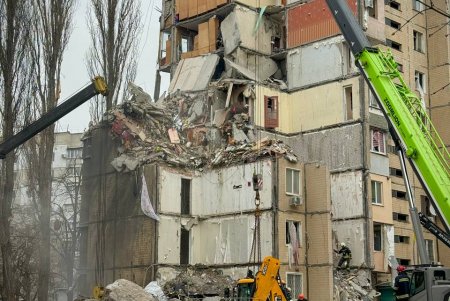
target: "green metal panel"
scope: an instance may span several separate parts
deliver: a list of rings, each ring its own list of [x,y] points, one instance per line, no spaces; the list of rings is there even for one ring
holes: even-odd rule
[[[450,155],[427,115],[421,100],[407,86],[397,68],[397,64],[390,53],[384,53],[378,49],[367,48],[357,56],[357,60],[361,65],[365,74],[382,105],[384,111],[400,141],[405,152],[433,200],[448,229],[450,229]]]

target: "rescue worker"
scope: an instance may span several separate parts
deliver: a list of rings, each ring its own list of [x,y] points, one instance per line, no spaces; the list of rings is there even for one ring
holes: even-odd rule
[[[410,284],[410,280],[405,271],[405,266],[399,265],[397,268],[398,276],[396,276],[394,286],[396,300],[408,300],[409,298]]]
[[[342,256],[339,261],[338,264],[338,268],[346,268],[348,271],[350,267],[350,261],[352,257],[351,251],[346,245],[344,242],[341,242],[341,247],[339,251],[335,250],[334,251],[339,254],[342,254]]]
[[[307,301],[307,299],[305,298],[303,293],[300,293],[298,296],[297,300],[300,301]]]

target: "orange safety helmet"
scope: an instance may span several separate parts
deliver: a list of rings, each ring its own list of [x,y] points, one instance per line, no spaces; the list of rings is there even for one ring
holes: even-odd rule
[[[301,292],[298,296],[298,300],[304,300],[304,294],[302,293]]]
[[[406,268],[404,268],[406,267],[402,265],[398,265],[396,269],[398,271],[396,272],[401,272],[405,271]]]

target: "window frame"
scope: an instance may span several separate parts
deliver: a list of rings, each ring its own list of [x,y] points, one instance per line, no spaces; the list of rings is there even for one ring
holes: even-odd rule
[[[291,244],[290,240],[289,231],[289,223],[291,222],[293,223],[295,228],[296,228],[296,232],[298,243],[298,248],[301,248],[302,246],[302,225],[301,221],[292,220],[286,219],[285,224],[285,245],[287,246]]]
[[[371,180],[371,202],[373,205],[377,205],[379,206],[383,205],[383,182],[374,180]],[[375,197],[377,196],[378,196],[378,192],[374,197],[374,183],[376,189],[376,184],[380,184],[379,186],[379,197]],[[376,202],[373,201],[375,200]]]
[[[397,51],[402,52],[402,44],[398,42],[388,39],[386,39],[386,46]]]
[[[297,298],[295,297],[299,295],[297,294],[303,293],[303,273],[295,272],[286,272],[286,284],[290,289],[291,287],[291,295],[294,300]],[[292,280],[289,278],[294,276],[298,276],[299,278],[299,288],[295,287],[296,286],[292,284]]]
[[[373,226],[373,251],[376,252],[383,252],[383,225],[380,223],[374,223]],[[379,226],[379,234],[380,232],[379,241],[379,250],[375,248],[377,247],[376,241],[375,228],[378,228]]]
[[[419,12],[423,12],[425,9],[425,5],[416,0],[412,0],[412,9]]]
[[[416,69],[414,74],[415,82],[415,88],[417,91],[421,91],[420,90],[417,84],[419,83],[424,93],[426,93],[427,89],[426,88],[426,77],[425,73],[421,72],[417,70]]]
[[[422,32],[415,30],[413,30],[413,38],[414,50],[421,53],[425,53],[425,44],[424,35]]]
[[[279,101],[278,96],[270,96],[264,95],[264,127],[267,128],[275,128],[279,127]],[[269,104],[273,104],[270,107]]]
[[[379,154],[386,155],[386,144],[387,140],[386,137],[386,133],[380,129],[375,128],[371,128],[373,129],[370,129],[370,134],[371,140],[370,151],[373,153],[375,153]],[[373,141],[374,143],[374,134],[376,133],[380,133],[382,136],[382,141],[377,143],[382,143],[382,147],[378,146],[380,149],[381,150],[376,150]]]
[[[285,173],[285,194],[291,196],[301,196],[302,189],[301,184],[301,171],[298,169],[287,167],[286,166]],[[288,190],[288,171],[292,171],[294,175],[296,171],[298,174],[298,192],[296,195],[295,191],[289,191]],[[291,177],[291,184],[292,190],[294,190],[294,179],[295,178]]]

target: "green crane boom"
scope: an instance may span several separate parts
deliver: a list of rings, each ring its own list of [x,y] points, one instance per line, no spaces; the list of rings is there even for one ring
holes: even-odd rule
[[[397,64],[389,51],[385,53],[378,49],[372,47],[347,5],[346,1],[334,0],[327,0],[328,5],[355,57],[357,65],[369,85],[390,125],[390,132],[397,145],[402,148],[427,192],[444,223],[448,232],[450,230],[450,155],[445,145],[435,129],[424,108],[421,100],[407,86],[397,68]]]

